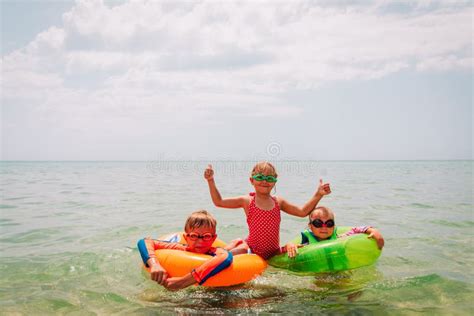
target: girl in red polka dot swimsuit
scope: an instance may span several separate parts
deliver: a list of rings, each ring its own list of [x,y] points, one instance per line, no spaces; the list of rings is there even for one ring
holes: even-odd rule
[[[277,174],[273,165],[268,162],[260,162],[256,164],[251,173],[250,182],[256,191],[247,195],[223,199],[220,194],[216,186],[214,179],[214,172],[210,164],[203,175],[208,182],[211,197],[213,202],[217,207],[228,208],[243,208],[246,214],[249,233],[248,237],[244,240],[235,240],[227,247],[234,255],[246,253],[250,251],[266,259],[285,251],[284,247],[280,248],[279,236],[281,217],[280,211],[299,217],[305,217],[315,208],[323,196],[331,193],[330,187],[329,183],[323,184],[321,180],[317,191],[311,198],[302,208],[290,203],[284,199],[270,194],[277,180]]]

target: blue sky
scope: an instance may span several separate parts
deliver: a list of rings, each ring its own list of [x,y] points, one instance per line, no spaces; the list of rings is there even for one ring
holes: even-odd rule
[[[472,159],[472,65],[472,4],[468,1],[323,1],[260,2],[176,1],[6,1],[2,0],[2,77],[2,142],[1,159],[6,160],[150,160],[159,157],[166,159],[269,159],[354,160],[412,159]]]

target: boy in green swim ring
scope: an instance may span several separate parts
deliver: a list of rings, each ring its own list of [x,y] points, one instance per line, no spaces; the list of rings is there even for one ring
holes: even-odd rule
[[[364,233],[369,235],[368,238],[374,238],[380,250],[384,245],[384,240],[380,232],[376,229],[370,226],[354,227],[349,231],[342,234],[338,234],[334,219],[335,217],[333,212],[328,208],[323,206],[319,206],[312,211],[309,215],[308,229],[302,232],[300,237],[297,240],[287,243],[285,247],[289,258],[293,258],[297,256],[298,252],[297,249],[305,245],[317,243],[324,240],[331,240],[356,234]]]

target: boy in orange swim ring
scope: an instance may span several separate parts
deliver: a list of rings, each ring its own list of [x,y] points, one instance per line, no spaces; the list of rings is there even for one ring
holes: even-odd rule
[[[184,235],[187,245],[171,242],[146,238],[139,241],[138,246],[144,265],[150,268],[150,278],[170,290],[177,290],[185,288],[196,283],[201,285],[210,277],[215,275],[228,267],[232,264],[233,258],[232,254],[225,249],[212,247],[213,243],[217,237],[216,232],[216,220],[211,214],[204,210],[200,210],[194,212],[187,218]],[[214,256],[200,266],[189,273],[181,277],[168,277],[168,273],[160,264],[156,258],[155,253],[156,249],[170,249],[186,251]]]

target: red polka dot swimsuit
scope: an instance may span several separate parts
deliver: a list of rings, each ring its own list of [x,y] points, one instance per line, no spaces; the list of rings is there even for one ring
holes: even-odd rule
[[[269,258],[280,252],[279,237],[281,217],[279,205],[275,197],[272,197],[274,204],[273,210],[263,210],[257,207],[255,201],[255,193],[249,193],[252,198],[248,209],[247,222],[249,230],[249,234],[246,240],[252,252],[260,256],[265,259]]]

